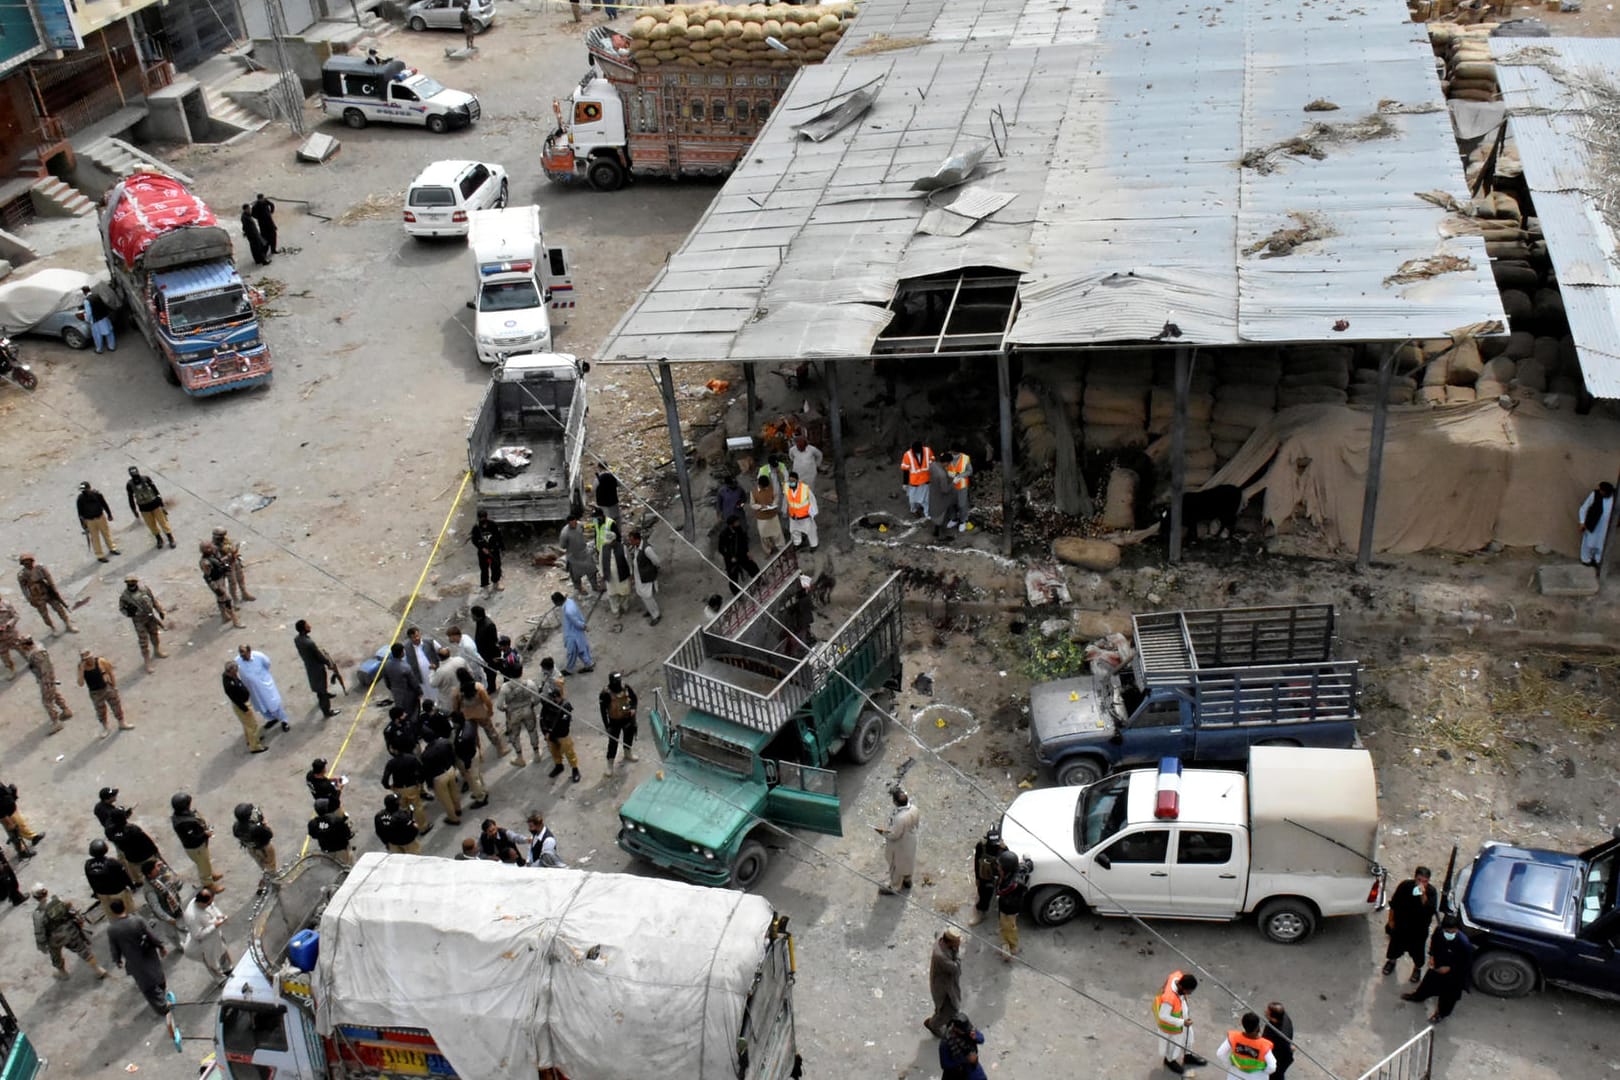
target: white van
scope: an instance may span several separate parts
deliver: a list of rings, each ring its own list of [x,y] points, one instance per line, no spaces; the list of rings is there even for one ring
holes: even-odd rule
[[[546,246],[542,233],[539,207],[533,205],[476,211],[469,215],[468,241],[474,277],[475,298],[466,305],[475,312],[474,331],[478,357],[484,364],[500,364],[510,355],[551,352],[553,319],[566,319],[575,302],[565,249]]]

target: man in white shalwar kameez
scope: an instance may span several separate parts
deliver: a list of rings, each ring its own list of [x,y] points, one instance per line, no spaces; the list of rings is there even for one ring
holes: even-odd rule
[[[248,689],[252,706],[268,722],[279,722],[283,731],[289,730],[289,723],[279,690],[271,674],[271,662],[267,655],[253,650],[250,645],[239,646],[237,663],[239,676]]]
[[[181,918],[181,927],[184,933],[183,944],[185,954],[199,959],[213,976],[223,979],[230,974],[233,963],[224,940],[223,925],[227,917],[213,902],[212,890],[204,888],[186,905]]]
[[[1615,490],[1610,482],[1602,482],[1583,502],[1577,515],[1582,527],[1580,546],[1580,559],[1584,565],[1597,566],[1601,559],[1605,542],[1610,532]]]

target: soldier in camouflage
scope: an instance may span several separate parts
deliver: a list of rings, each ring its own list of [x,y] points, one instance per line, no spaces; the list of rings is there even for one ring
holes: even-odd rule
[[[52,661],[45,649],[36,645],[32,638],[25,636],[20,641],[29,667],[39,684],[42,702],[52,725],[48,733],[53,734],[63,729],[63,720],[72,718],[73,714],[61,692]]]
[[[230,578],[229,567],[214,545],[203,541],[199,546],[200,555],[199,568],[206,583],[214,594],[222,620],[238,628],[242,626],[237,615],[233,601],[227,590],[227,583]]]
[[[55,610],[63,622],[65,629],[73,634],[79,632],[71,620],[68,609],[48,569],[37,563],[34,554],[24,553],[19,556],[21,567],[17,576],[19,587],[27,600],[39,613],[48,628],[55,634],[56,628],[50,616],[51,610]]]
[[[64,948],[81,957],[97,974],[98,979],[106,979],[110,973],[98,963],[92,950],[83,918],[69,901],[52,896],[44,884],[36,884],[31,893],[39,905],[34,912],[33,925],[37,949],[49,956],[57,978],[69,979],[63,954]]]
[[[228,587],[232,599],[241,602],[255,601],[256,597],[247,591],[241,543],[230,538],[225,528],[214,528],[211,542],[224,560],[229,571]]]
[[[118,602],[120,612],[130,620],[136,633],[146,672],[153,673],[152,656],[162,658],[168,656],[161,648],[160,633],[164,626],[165,610],[150,588],[141,584],[137,576],[131,575],[125,578],[126,588]]]

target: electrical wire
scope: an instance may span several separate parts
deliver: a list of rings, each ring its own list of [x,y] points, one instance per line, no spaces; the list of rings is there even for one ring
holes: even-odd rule
[[[1066,867],[1078,876],[1085,876],[1067,854],[1041,839],[1036,831],[1026,826],[1011,814],[1011,804],[1003,804],[996,796],[934,749],[913,734],[908,733],[914,745],[956,776],[974,792],[991,805],[997,807],[1002,817],[1020,827]],[[1236,1002],[1249,1011],[1259,1013],[1263,1012],[1213,972],[1171,941],[1125,905],[1120,903],[1094,881],[1089,882],[1097,893],[1125,914],[1129,919],[1221,989]],[[649,501],[643,498],[641,503],[706,565],[724,576],[724,571],[656,509]],[[828,670],[832,676],[841,679],[870,706],[886,716],[890,715],[865,690],[846,675],[834,664],[828,663]],[[761,611],[809,656],[811,648],[767,606],[761,605]],[[1335,1073],[1301,1046],[1297,1039],[1294,1046],[1299,1055],[1318,1067],[1332,1080],[1338,1080]],[[565,431],[567,426],[555,412],[519,382],[518,384],[534,404],[546,412]],[[737,809],[760,822],[793,839],[799,840],[784,829],[732,804]],[[600,466],[611,471],[609,463],[600,455],[587,448],[585,452]],[[1077,988],[1072,988],[1076,993],[1113,1013],[1118,1012],[1093,998]],[[921,908],[936,920],[950,923],[943,915]],[[1042,974],[1047,974],[1016,955],[1014,959],[1027,964],[1030,968]],[[1136,1024],[1148,1031],[1159,1037],[1158,1031]],[[629,485],[622,485],[634,496],[635,488]]]

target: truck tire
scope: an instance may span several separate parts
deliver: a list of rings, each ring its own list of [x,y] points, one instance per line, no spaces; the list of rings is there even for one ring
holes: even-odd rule
[[[180,378],[173,365],[160,357],[159,362],[163,370],[165,380],[172,386],[178,387],[182,385]]]
[[[884,715],[873,709],[868,709],[861,714],[845,747],[846,756],[854,764],[863,765],[872,760],[881,749],[884,733]]]
[[[1052,886],[1039,887],[1031,894],[1029,909],[1036,924],[1045,927],[1053,927],[1063,925],[1086,911],[1086,905],[1076,891],[1066,886]]]
[[[591,162],[587,170],[587,178],[592,187],[599,191],[613,191],[623,187],[626,172],[618,161],[609,157],[600,157]]]
[[[1085,786],[1100,780],[1104,774],[1104,768],[1101,762],[1089,757],[1075,757],[1060,762],[1055,771],[1057,782],[1064,786]]]
[[[427,25],[424,19],[419,16],[411,18],[408,25],[411,30],[417,32],[425,31]]]
[[[436,134],[444,134],[448,129],[448,124],[445,118],[441,115],[435,114],[427,117],[425,123],[429,132]]]
[[[343,114],[343,121],[349,128],[358,130],[367,126],[367,120],[364,114],[359,109],[351,108],[345,110]]]
[[[1471,971],[1474,986],[1481,991],[1501,998],[1515,998],[1527,996],[1538,987],[1540,980],[1534,964],[1521,954],[1493,949],[1474,960]]]
[[[1257,917],[1260,930],[1268,939],[1281,944],[1297,944],[1307,939],[1316,930],[1317,916],[1311,905],[1305,901],[1293,898],[1280,898],[1267,901],[1259,908]]]
[[[62,331],[62,340],[70,349],[81,350],[87,348],[90,344],[90,339],[84,332],[73,326],[67,326]]]
[[[769,854],[765,846],[757,841],[750,839],[742,844],[732,864],[730,886],[741,891],[747,891],[755,885],[763,874],[769,860]]]

